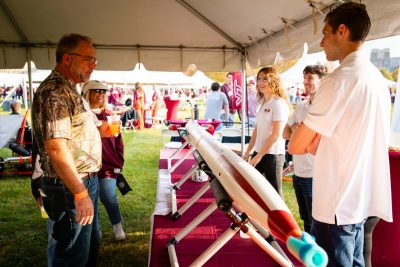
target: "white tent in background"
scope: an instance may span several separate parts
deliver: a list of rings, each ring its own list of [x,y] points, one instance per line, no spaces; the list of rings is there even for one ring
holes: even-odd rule
[[[91,80],[97,80],[102,82],[113,83],[121,83],[123,84],[128,83],[132,83],[132,79],[130,78],[132,71],[108,71],[98,70],[100,71],[95,70],[92,74],[91,76]]]
[[[136,82],[140,82],[143,84],[166,85],[172,85],[193,87],[198,88],[204,86],[210,86],[213,80],[209,78],[201,71],[197,70],[194,75],[190,77],[181,72],[148,71],[142,63],[137,63],[134,69],[130,71],[114,71],[94,70],[91,76],[91,80],[98,80],[105,83],[126,84],[132,84]],[[23,82],[27,80],[27,65],[22,69],[18,69],[0,70],[0,84],[15,85],[23,84]],[[36,68],[34,63],[32,61],[32,81],[36,83],[40,83],[50,74],[51,70],[41,70]]]
[[[191,77],[194,82],[196,85],[196,87],[201,87],[205,86],[210,87],[213,82],[215,82],[215,81],[206,76],[204,73],[198,70],[192,75],[194,76]]]
[[[138,82],[144,84],[167,85],[187,86],[194,87],[200,87],[206,85],[210,85],[213,81],[202,73],[201,71],[197,71],[192,77],[187,76],[181,72],[148,71],[142,63],[137,63],[135,67],[132,71],[99,71],[95,70],[92,75],[90,79],[98,80],[103,82],[112,83],[130,83],[130,84]]]
[[[281,74],[281,78],[286,88],[296,87],[300,84],[302,84],[303,78],[303,72],[304,68],[308,65],[313,64],[313,63],[308,54],[308,47],[306,43],[304,43],[304,49],[301,58],[289,69]]]
[[[23,74],[12,74],[5,72],[1,71],[3,72],[0,72],[0,86],[17,86],[23,83],[25,75]]]

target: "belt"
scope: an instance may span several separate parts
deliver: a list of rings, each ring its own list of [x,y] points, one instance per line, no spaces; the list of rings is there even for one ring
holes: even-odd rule
[[[42,175],[41,180],[44,185],[61,185],[63,184],[62,180],[56,177],[53,177],[43,176]]]
[[[97,176],[98,174],[98,172],[92,172],[90,173],[83,173],[79,174],[80,178],[83,179],[93,178]]]
[[[42,182],[46,184],[63,184],[62,180],[57,177],[52,177],[42,176]],[[79,176],[82,180],[83,179],[93,178],[97,176],[98,172],[92,172],[90,173],[83,173],[79,174]]]

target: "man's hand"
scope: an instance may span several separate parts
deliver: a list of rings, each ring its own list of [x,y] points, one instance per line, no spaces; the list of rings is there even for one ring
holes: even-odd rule
[[[317,133],[303,123],[301,123],[293,134],[289,141],[288,148],[288,153],[293,155],[294,154],[302,154],[309,153],[307,149],[311,151],[315,150],[316,151],[317,146],[315,147],[313,145],[319,145],[319,138],[315,139]],[[312,146],[311,144],[314,142],[315,142]]]
[[[75,165],[74,160],[70,151],[69,151],[66,139],[60,139],[50,139],[46,140],[44,145],[45,149],[49,156],[53,166],[58,176],[62,181],[67,188],[74,194],[75,202],[74,200],[75,208],[77,213],[76,217],[76,221],[80,224],[84,225],[92,223],[93,219],[94,209],[93,204],[91,198],[87,194],[86,188],[78,174]],[[80,197],[76,197],[76,195],[81,194],[84,192]]]
[[[91,224],[93,221],[94,213],[94,209],[93,204],[90,197],[88,196],[82,199],[74,201],[76,210],[76,216],[75,221],[80,224],[82,225]]]

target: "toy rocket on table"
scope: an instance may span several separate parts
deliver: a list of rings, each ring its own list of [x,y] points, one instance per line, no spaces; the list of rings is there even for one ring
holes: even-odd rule
[[[264,177],[251,165],[206,132],[204,128],[193,122],[189,122],[185,125],[186,131],[186,136],[185,136],[201,155],[207,163],[209,167],[234,203],[253,220],[271,232],[271,234],[286,244],[290,252],[306,266],[326,266],[328,261],[327,254],[322,248],[317,245],[312,236],[305,232],[302,232],[290,211],[280,196]]]

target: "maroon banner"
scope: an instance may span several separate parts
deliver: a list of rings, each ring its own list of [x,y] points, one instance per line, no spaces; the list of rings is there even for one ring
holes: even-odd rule
[[[232,107],[235,109],[241,109],[242,101],[242,73],[240,72],[233,72],[232,75],[232,87],[233,91],[232,100]]]

